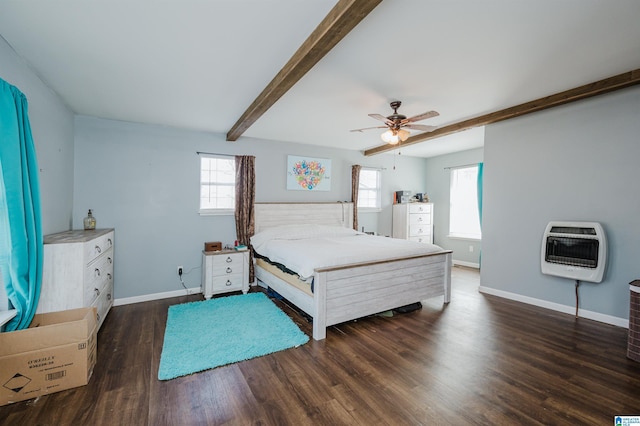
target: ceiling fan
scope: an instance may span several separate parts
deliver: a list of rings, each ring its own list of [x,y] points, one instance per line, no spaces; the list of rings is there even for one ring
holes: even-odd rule
[[[418,121],[438,116],[439,112],[431,111],[408,118],[404,115],[398,113],[397,111],[401,104],[401,101],[391,101],[390,106],[394,112],[392,115],[386,117],[380,114],[367,114],[371,117],[384,122],[386,126],[378,126],[351,130],[351,132],[361,132],[365,130],[380,128],[388,128],[381,136],[382,140],[390,144],[394,145],[406,140],[411,133],[404,128],[425,131],[433,131],[437,127],[428,125],[412,124]]]

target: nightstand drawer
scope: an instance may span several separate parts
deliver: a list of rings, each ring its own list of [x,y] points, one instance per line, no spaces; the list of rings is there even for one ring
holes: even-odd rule
[[[219,291],[233,291],[242,290],[243,286],[244,277],[242,273],[239,274],[229,275],[228,276],[214,277],[212,283],[212,289],[214,292]]]
[[[233,263],[222,265],[213,265],[212,272],[212,277],[226,276],[234,274],[242,274],[243,266],[240,262]]]
[[[236,265],[237,266],[241,266],[243,261],[243,257],[242,253],[234,252],[229,253],[221,254],[213,256],[213,267],[215,268],[219,267]]]

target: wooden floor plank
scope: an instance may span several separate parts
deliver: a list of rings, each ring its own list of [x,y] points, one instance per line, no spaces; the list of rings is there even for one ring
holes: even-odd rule
[[[0,424],[51,425],[287,425],[524,424],[538,425],[611,424],[615,415],[640,415],[640,364],[626,358],[627,330],[585,319],[478,293],[479,277],[477,271],[455,267],[452,276],[453,302],[443,306],[441,298],[424,301],[422,310],[390,317],[374,316],[329,327],[326,341],[311,341],[301,347],[167,381],[157,380],[168,306],[202,299],[200,294],[112,308],[98,335],[98,362],[89,385],[0,408]],[[284,301],[275,302],[310,336],[313,325]]]

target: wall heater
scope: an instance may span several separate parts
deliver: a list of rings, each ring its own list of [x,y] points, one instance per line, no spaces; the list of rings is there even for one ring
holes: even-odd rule
[[[603,280],[607,258],[607,244],[605,232],[600,224],[595,222],[553,221],[547,225],[544,233],[541,250],[541,269],[543,274],[551,275],[582,281],[599,283]]]

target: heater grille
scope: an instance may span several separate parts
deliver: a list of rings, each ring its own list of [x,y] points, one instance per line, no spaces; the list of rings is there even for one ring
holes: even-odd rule
[[[591,268],[596,268],[598,263],[598,259],[599,241],[596,239],[584,238],[562,237],[548,236],[546,246],[545,261],[552,263],[570,265]]]

